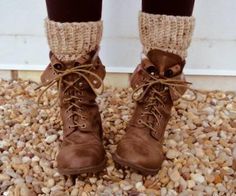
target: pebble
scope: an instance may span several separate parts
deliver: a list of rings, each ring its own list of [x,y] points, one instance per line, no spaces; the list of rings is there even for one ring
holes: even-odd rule
[[[236,172],[236,146],[235,146],[232,153],[233,159],[232,167]]]
[[[47,136],[47,137],[45,141],[46,143],[50,144],[56,141],[58,136],[56,135],[51,135]]]
[[[92,187],[88,184],[85,185],[83,190],[88,193],[92,191]]]
[[[78,196],[79,194],[79,189],[78,188],[74,188],[71,192],[71,196]]]
[[[147,195],[180,196],[225,195],[233,195],[235,188],[234,174],[236,170],[236,93],[230,92],[204,92],[204,96],[199,94],[196,100],[188,102],[182,99],[177,100],[173,109],[172,117],[169,122],[164,137],[163,149],[167,158],[164,162],[158,174],[151,176],[143,176],[127,168],[115,168],[112,156],[116,149],[117,144],[125,133],[127,123],[136,104],[131,100],[132,89],[117,89],[108,87],[103,95],[97,96],[103,121],[104,135],[104,142],[108,159],[106,169],[95,176],[85,175],[78,176],[75,180],[66,180],[58,173],[56,159],[63,137],[62,124],[60,120],[59,106],[44,110],[37,107],[37,99],[39,92],[33,90],[38,86],[33,82],[20,80],[12,82],[0,80],[0,104],[0,129],[0,194],[9,196],[18,195],[44,195],[59,196],[70,195],[74,196],[81,195],[85,196],[96,195]],[[42,103],[52,103],[56,89],[48,90],[47,96],[43,97]],[[193,98],[191,93],[187,92],[185,97]]]
[[[29,157],[25,156],[22,158],[22,162],[25,163],[27,163],[31,161],[31,159]]]
[[[189,190],[190,188],[191,190],[194,186],[195,188],[195,184],[196,185],[194,180],[188,180],[187,182]]]
[[[203,177],[201,174],[191,174],[191,177],[195,182],[200,183],[206,182],[205,181],[204,175]]]
[[[132,173],[130,177],[133,182],[138,182],[142,181],[143,178],[142,175],[136,174],[137,173]]]
[[[135,184],[135,188],[139,191],[141,192],[145,191],[145,187],[144,187],[142,182],[138,182]]]
[[[55,183],[54,179],[48,179],[47,183],[47,187],[51,188],[52,187],[56,184]]]
[[[169,174],[170,179],[175,182],[180,180],[180,176],[181,178],[179,171],[175,169],[173,171],[171,170],[168,172]]]
[[[196,156],[200,158],[204,157],[205,154],[202,148],[195,148],[196,154]]]
[[[50,189],[46,187],[43,187],[42,190],[43,193],[48,194],[50,193]]]
[[[91,184],[95,184],[97,180],[97,178],[89,178],[89,180]]]
[[[5,174],[0,174],[0,181],[5,181],[10,180],[10,176],[9,176]]]
[[[169,159],[173,159],[177,158],[180,154],[181,153],[173,149],[169,149],[166,154],[166,157]]]
[[[32,159],[33,162],[37,162],[41,160],[40,159],[38,156],[34,156]]]

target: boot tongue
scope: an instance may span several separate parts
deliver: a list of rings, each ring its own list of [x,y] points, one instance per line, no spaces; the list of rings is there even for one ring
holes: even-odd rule
[[[181,57],[177,55],[170,53],[166,52],[156,49],[148,52],[147,56],[151,63],[157,67],[159,71],[159,75],[162,76],[166,76],[168,69],[171,68],[171,70],[174,71],[171,67],[175,65],[179,65],[179,70],[177,70],[176,71],[181,72],[182,70],[183,64],[184,66],[184,61],[182,61]],[[174,73],[175,75],[178,73]]]

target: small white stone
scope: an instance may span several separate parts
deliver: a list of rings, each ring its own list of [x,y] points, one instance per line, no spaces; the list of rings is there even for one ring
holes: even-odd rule
[[[18,141],[17,144],[18,149],[19,148],[23,148],[25,145],[25,143],[21,141]]]
[[[132,189],[133,187],[133,185],[125,185],[123,186],[120,187],[125,191],[128,191]]]
[[[213,115],[215,111],[212,107],[207,107],[205,108],[201,111],[205,112],[210,115]]]
[[[169,149],[166,154],[166,156],[168,159],[172,159],[176,158],[181,154],[179,152],[173,149]]]
[[[45,187],[43,187],[42,190],[43,193],[48,194],[49,194],[50,190],[49,188]]]
[[[3,148],[9,145],[8,144],[6,141],[2,140],[0,142],[0,148]]]
[[[138,182],[135,184],[135,187],[138,191],[143,192],[141,191],[145,191],[145,187],[144,187],[142,182]]]
[[[190,180],[187,181],[188,187],[189,189],[190,187],[190,189],[194,187],[196,185],[195,182],[196,181]]]
[[[46,141],[45,139],[46,143],[48,143],[49,144],[54,142],[55,141],[56,141],[58,136],[54,134],[55,135],[51,135],[47,136]]]
[[[203,176],[200,174],[191,174],[191,178],[196,182],[201,183],[205,182],[205,180],[204,176]]]
[[[176,141],[172,139],[166,141],[166,145],[170,148],[170,147],[175,148],[177,145]]]
[[[24,156],[22,159],[23,164],[24,163],[27,163],[31,161],[31,160],[28,156]]]
[[[94,178],[89,178],[89,180],[91,184],[95,184],[97,180],[97,178],[93,177]]]
[[[52,187],[56,184],[55,183],[54,179],[49,179],[47,182],[47,187],[51,188]]]
[[[161,195],[163,195],[163,196],[167,194],[167,189],[165,188],[161,188]]]
[[[33,162],[37,162],[41,160],[40,159],[38,156],[34,156],[32,159]]]

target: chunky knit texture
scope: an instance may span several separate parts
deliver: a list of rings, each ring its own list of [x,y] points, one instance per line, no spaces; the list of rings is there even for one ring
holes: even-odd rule
[[[103,25],[102,21],[92,22],[84,22],[76,23],[78,22],[68,23],[63,23],[57,22],[47,19],[46,18],[45,23],[46,31],[48,42],[50,49],[59,60],[65,62],[70,62],[76,60],[81,57],[96,49],[99,45],[102,37]]]
[[[140,38],[143,45],[143,51],[146,55],[151,49],[158,49],[178,55],[184,60],[187,56],[187,50],[190,44],[194,28],[195,21],[194,17],[173,16],[167,15],[161,15],[151,14],[140,12],[139,20]]]

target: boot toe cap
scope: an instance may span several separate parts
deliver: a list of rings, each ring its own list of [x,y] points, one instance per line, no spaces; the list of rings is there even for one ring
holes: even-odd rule
[[[164,159],[164,153],[163,153],[161,145],[159,145],[155,144],[155,146],[148,144],[144,144],[136,142],[122,140],[119,144],[117,148],[116,154],[122,162],[128,166],[133,166],[137,168],[135,169],[141,168],[149,170],[158,170],[161,166]]]
[[[94,146],[91,149],[91,145],[88,146],[84,145],[83,146],[79,145],[71,145],[63,147],[62,148],[57,157],[58,168],[61,173],[67,173],[62,171],[70,171],[73,173],[83,173],[91,171],[98,169],[98,167],[102,167],[102,165],[105,161],[105,152],[103,147],[98,145]]]

